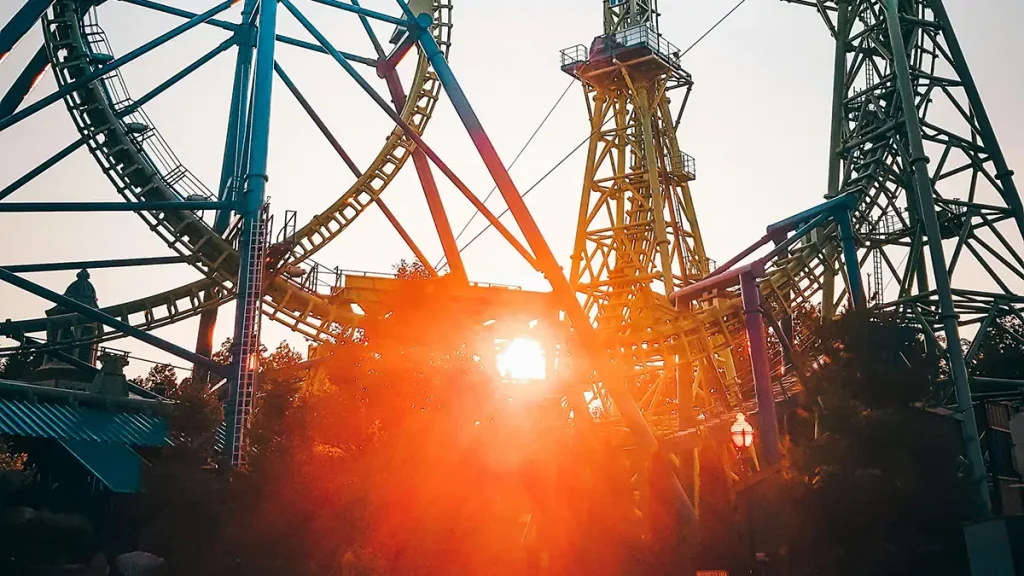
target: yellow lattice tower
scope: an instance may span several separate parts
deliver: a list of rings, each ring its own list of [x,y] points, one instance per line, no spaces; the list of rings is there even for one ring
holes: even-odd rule
[[[688,185],[695,177],[694,160],[680,150],[676,132],[678,121],[671,113],[669,95],[681,94],[684,104],[692,84],[691,76],[679,65],[680,51],[659,34],[656,0],[605,0],[604,16],[605,32],[588,48],[581,45],[562,51],[562,69],[583,82],[591,123],[591,134],[569,279],[580,295],[585,308],[610,344],[616,342],[641,373],[665,374],[669,366],[709,353],[706,337],[684,337],[686,323],[672,307],[666,295],[709,274],[712,266],[705,251]]]

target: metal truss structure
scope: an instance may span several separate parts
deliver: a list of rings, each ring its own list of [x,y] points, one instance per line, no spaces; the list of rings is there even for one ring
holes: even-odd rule
[[[1007,316],[1022,317],[1021,283],[1024,279],[1024,216],[1020,196],[942,0],[842,0],[795,3],[817,7],[836,42],[832,135],[830,144],[828,196],[851,194],[859,199],[852,219],[860,263],[873,262],[872,299],[878,308],[896,311],[907,323],[920,327],[929,345],[945,354],[951,399],[961,420],[968,466],[979,507],[989,508],[989,491],[973,406],[975,400],[1006,394],[1018,395],[1022,382],[995,381],[969,373],[970,361],[985,338],[1001,328],[997,320]],[[837,299],[829,281],[822,292],[826,315],[835,309]],[[822,242],[835,242],[836,230],[825,230]],[[966,350],[957,344],[967,337]]]
[[[237,0],[227,0],[197,14],[151,0],[28,0],[0,31],[0,62],[36,24],[43,29],[44,42],[0,100],[0,133],[63,100],[79,138],[0,190],[0,212],[135,212],[177,256],[0,266],[0,279],[59,305],[71,313],[0,324],[0,335],[30,344],[33,334],[98,323],[110,330],[86,331],[90,343],[132,336],[168,352],[231,384],[226,416],[231,465],[245,465],[247,419],[255,391],[261,317],[279,322],[315,342],[332,342],[361,321],[352,304],[371,312],[398,279],[340,274],[312,258],[375,205],[433,277],[440,276],[382,198],[385,190],[411,157],[450,270],[444,279],[451,295],[484,315],[529,309],[556,322],[563,313],[572,349],[645,455],[700,428],[698,419],[719,412],[757,409],[766,460],[777,458],[776,404],[797,383],[775,369],[764,337],[769,326],[789,358],[801,344],[791,322],[799,307],[820,303],[826,319],[845,303],[896,310],[947,355],[950,386],[962,420],[968,461],[981,504],[989,501],[972,407],[971,384],[1016,391],[1022,384],[971,377],[967,368],[982,339],[1007,315],[1023,317],[1012,285],[1024,279],[1024,261],[1018,253],[1024,233],[1021,202],[941,0],[786,0],[818,8],[836,40],[835,101],[826,203],[768,227],[765,237],[718,268],[707,258],[690,193],[695,163],[680,150],[676,132],[692,82],[676,50],[658,31],[655,0],[613,0],[605,5],[605,33],[589,48],[578,46],[562,53],[562,69],[583,81],[592,131],[570,275],[565,277],[447,62],[452,29],[450,0],[397,2],[394,15],[364,8],[355,0],[243,0],[236,20],[223,20]],[[266,206],[270,111],[274,86],[286,88],[357,179],[336,201],[302,227],[292,220],[273,241]],[[208,188],[181,164],[144,112],[145,105],[221,54],[235,51],[232,96],[220,180]],[[334,61],[396,126],[369,167],[357,166],[274,53],[279,42]],[[434,177],[440,171],[527,262],[549,279],[552,293],[529,293],[469,282]],[[189,263],[203,279],[134,301],[93,309],[21,277],[36,271]],[[422,138],[443,90],[447,94],[526,241],[521,243]],[[11,203],[9,196],[83,147],[103,170],[121,202]],[[121,68],[202,25],[228,30],[229,38],[146,93],[133,98],[122,79]],[[178,17],[185,22],[122,56],[113,54],[97,14],[126,4]],[[359,18],[376,54],[366,57],[339,51],[303,10],[305,2],[323,5]],[[236,307],[233,364],[227,369],[210,360],[217,308],[233,301]],[[193,317],[202,318],[195,352],[155,337],[152,330]],[[28,105],[25,97],[49,67],[58,89]],[[280,35],[278,21],[287,16],[297,22],[316,42]],[[624,384],[642,376],[654,382],[642,400],[635,402]],[[394,27],[393,48],[384,50],[373,23]],[[386,97],[376,90],[358,68],[369,67],[385,83]],[[962,328],[978,331],[966,351],[943,342],[959,342]],[[860,268],[870,260],[875,275],[866,295]],[[396,66],[412,54],[416,70],[403,79]],[[674,491],[680,510],[693,514],[685,491]],[[671,91],[684,95],[675,116],[668,105]],[[56,352],[84,344],[75,339],[51,346]]]

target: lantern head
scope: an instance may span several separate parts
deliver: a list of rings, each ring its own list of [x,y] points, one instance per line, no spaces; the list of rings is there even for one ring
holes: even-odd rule
[[[736,419],[730,428],[731,438],[732,442],[737,449],[749,448],[753,444],[754,434],[753,428],[742,413],[738,413]]]

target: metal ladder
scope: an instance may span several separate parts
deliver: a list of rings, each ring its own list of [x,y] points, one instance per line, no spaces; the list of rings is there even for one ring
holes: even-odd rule
[[[883,261],[880,248],[872,251],[873,271],[873,276],[872,280],[873,288],[873,292],[871,299],[873,304],[880,304],[883,300],[884,283],[883,280]]]
[[[250,259],[251,281],[238,287],[238,294],[245,294],[247,305],[243,312],[243,331],[241,340],[238,344],[238,363],[237,386],[232,426],[235,440],[231,448],[231,467],[236,468],[244,467],[247,463],[249,418],[251,414],[259,370],[261,309],[263,294],[263,275],[267,242],[267,226],[268,216],[267,207],[265,204],[255,222],[253,232],[250,237]]]

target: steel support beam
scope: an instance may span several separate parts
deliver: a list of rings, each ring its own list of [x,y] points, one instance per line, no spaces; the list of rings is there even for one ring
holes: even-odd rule
[[[54,0],[27,0],[11,19],[0,31],[0,64],[4,61],[16,45],[30,30],[39,20]]]
[[[0,118],[5,118],[17,110],[45,72],[50,63],[45,47],[40,47],[10,87],[0,102]]]
[[[928,240],[928,246],[940,309],[940,317],[948,343],[946,350],[957,399],[957,411],[962,417],[961,430],[966,456],[966,466],[979,512],[986,516],[992,512],[986,471],[972,399],[970,383],[962,349],[958,320],[951,293],[951,287],[934,200],[934,193],[928,169],[928,158],[924,150],[921,127],[907,53],[903,38],[899,12],[900,0],[885,0],[885,15],[908,139],[913,182],[911,193],[919,209]]]
[[[235,353],[232,360],[234,381],[230,383],[229,400],[226,407],[226,453],[231,456],[231,466],[243,466],[247,442],[245,438],[249,406],[255,393],[260,338],[259,328],[262,300],[261,276],[263,264],[259,244],[264,242],[262,216],[266,195],[269,142],[278,0],[262,0],[260,5],[251,106],[250,124],[248,128],[247,149],[248,165],[238,211],[243,220],[240,244],[240,260],[234,332]]]
[[[172,256],[168,257],[137,258],[129,259],[81,261],[0,266],[13,274],[76,270],[114,268],[188,263],[193,258],[188,256]]]
[[[244,156],[242,148],[246,127],[251,70],[256,29],[252,19],[258,0],[245,0],[242,13],[242,24],[237,27],[234,33],[234,41],[237,47],[234,77],[220,179],[218,187],[218,197],[222,202],[235,200],[230,184],[234,181],[236,187],[240,186],[237,180],[246,167],[241,165]],[[219,234],[223,234],[230,225],[232,210],[222,210],[217,213],[214,224],[214,230]]]
[[[196,211],[215,210],[235,207],[235,202],[199,201],[145,201],[141,202],[0,202],[0,213],[16,213],[39,212],[43,213],[58,212],[128,212],[151,211]]]
[[[746,332],[748,338],[758,412],[759,431],[757,435],[760,441],[762,460],[769,466],[779,461],[781,457],[779,441],[779,434],[775,401],[768,358],[768,353],[761,307],[761,297],[755,272],[747,269],[739,276]]]
[[[139,340],[193,364],[202,364],[212,371],[222,375],[225,371],[225,367],[208,358],[201,356],[162,339],[150,333],[141,330],[94,308],[85,305],[28,280],[24,279],[5,269],[0,268],[0,280],[60,306],[68,310]]]
[[[291,79],[285,72],[279,63],[275,62],[274,67],[276,73],[323,135],[329,142],[339,156],[357,179],[362,178],[363,173],[322,119]],[[436,272],[411,236],[387,205],[379,195],[374,201],[388,220],[405,242],[419,262],[423,264],[432,276],[437,276]]]
[[[195,17],[196,13],[148,0],[119,0],[127,3],[150,9],[155,11],[188,19]],[[288,36],[277,34],[276,38],[277,42],[301,48],[321,54],[329,55],[325,49],[315,44]],[[237,24],[217,19],[210,19],[203,23],[235,33],[245,24]],[[347,60],[372,67],[378,63],[375,59],[348,53],[342,53]]]

